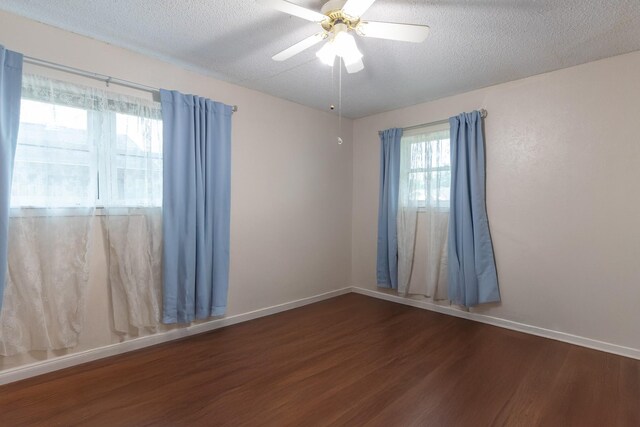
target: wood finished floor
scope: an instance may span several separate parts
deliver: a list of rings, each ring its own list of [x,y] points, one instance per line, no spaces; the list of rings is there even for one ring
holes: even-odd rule
[[[323,302],[178,341],[95,362],[0,387],[0,426],[36,425],[147,426],[255,426],[485,426],[496,425],[523,426],[640,426],[640,361],[630,359],[354,294],[349,294]]]

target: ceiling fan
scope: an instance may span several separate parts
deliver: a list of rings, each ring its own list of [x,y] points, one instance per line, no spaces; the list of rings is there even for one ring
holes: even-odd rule
[[[351,33],[355,33],[359,36],[417,43],[423,42],[429,34],[429,26],[421,25],[366,21],[360,18],[376,0],[329,0],[324,4],[319,12],[300,6],[285,0],[258,0],[260,3],[291,15],[310,21],[319,23],[322,27],[321,31],[301,41],[273,56],[275,61],[284,61],[305,50],[325,40],[327,41],[316,54],[321,61],[329,66],[333,66],[336,57],[342,58],[348,73],[356,73],[365,68],[362,59],[363,55],[358,49],[355,39]]]

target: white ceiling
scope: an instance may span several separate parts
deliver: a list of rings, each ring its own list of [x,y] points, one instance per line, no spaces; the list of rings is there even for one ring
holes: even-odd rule
[[[640,0],[378,0],[363,17],[372,20],[426,24],[432,28],[427,42],[417,44],[358,38],[357,42],[364,55],[365,71],[351,75],[343,74],[343,115],[357,118],[483,87],[640,49]],[[271,56],[319,30],[318,25],[264,7],[252,0],[0,0],[0,9],[166,60],[209,74],[217,78],[320,109],[328,109],[330,104],[337,104],[337,74],[333,82],[331,68],[321,64],[311,49],[285,62],[272,61]],[[323,0],[290,0],[295,3],[319,10]]]

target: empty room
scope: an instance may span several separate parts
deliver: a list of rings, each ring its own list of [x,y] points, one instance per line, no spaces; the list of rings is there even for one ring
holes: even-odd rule
[[[0,427],[11,426],[640,426],[640,0],[0,0]]]

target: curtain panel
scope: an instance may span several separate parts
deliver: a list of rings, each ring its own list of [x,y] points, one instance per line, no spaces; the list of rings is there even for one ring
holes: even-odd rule
[[[75,347],[84,326],[85,310],[89,272],[89,258],[91,241],[92,209],[58,209],[44,213],[12,209],[9,238],[9,273],[5,296],[5,304],[0,315],[0,355],[9,356],[35,350],[56,350]]]
[[[382,287],[398,289],[398,247],[397,224],[400,170],[401,141],[403,130],[399,128],[394,128],[379,132],[381,144],[380,163],[380,178],[377,249],[377,284]]]
[[[164,323],[187,323],[197,319],[223,315],[226,310],[229,267],[231,136],[231,123],[232,107],[207,99],[174,91],[161,90],[164,159],[163,166],[163,314],[162,319]]]
[[[457,304],[468,307],[484,303],[500,301],[500,297],[493,248],[488,223],[485,196],[485,161],[483,127],[482,119],[479,110],[450,118],[451,158],[451,205],[449,225],[448,253],[449,285],[449,299]]]
[[[162,194],[163,188],[162,165],[163,161],[161,107],[159,103],[123,96],[114,97],[111,93],[108,100],[108,107],[118,112],[115,116],[116,142],[110,153],[104,153],[102,157],[111,159],[109,167],[105,168],[105,190],[110,196],[103,203],[102,225],[106,232],[109,281],[114,330],[120,334],[137,336],[145,332],[156,332],[161,323],[162,266]]]
[[[400,188],[399,193],[398,222],[398,293],[403,294],[421,294],[437,300],[447,299],[447,243],[449,214],[450,178],[449,161],[450,161],[448,124],[407,131],[403,135],[401,145]],[[424,272],[418,273],[413,271],[417,241],[425,244],[426,253],[418,260],[418,264],[425,264],[426,268]]]
[[[23,55],[6,49],[0,44],[0,309],[2,304],[6,280],[10,197],[14,161],[18,132],[20,112]]]
[[[108,250],[107,255],[113,326],[117,333],[135,336],[140,335],[143,331],[156,332],[160,322],[162,282],[162,211],[160,207],[147,207],[143,208],[105,208],[105,215],[101,217],[103,227],[106,231]]]
[[[98,206],[108,255],[110,302],[115,332],[137,335],[141,328],[155,329],[160,322],[161,267],[160,263],[162,175],[162,128],[158,103],[25,73],[22,79],[22,92],[20,128],[15,155],[12,185],[8,248],[8,269],[4,306],[0,314],[0,355],[12,355],[34,350],[55,350],[75,347],[85,324],[86,299],[90,285],[89,276],[90,252],[96,248],[94,226],[100,224],[94,214]]]

